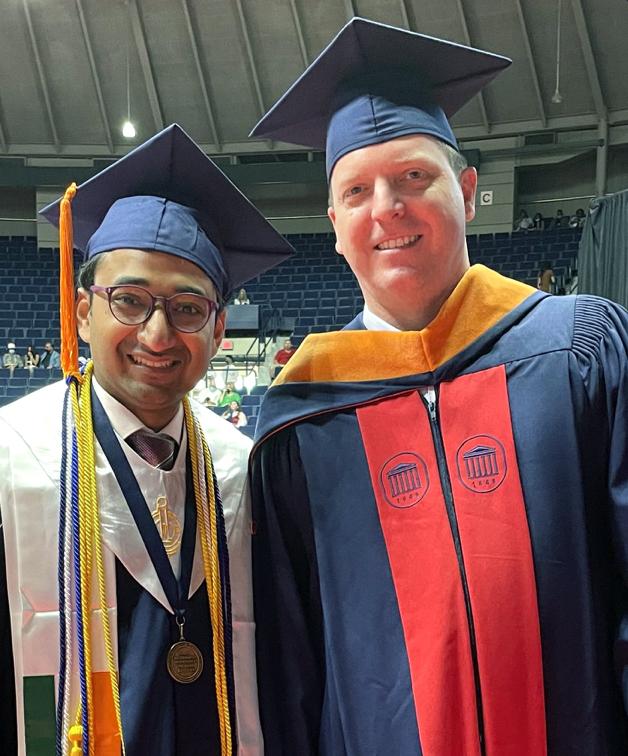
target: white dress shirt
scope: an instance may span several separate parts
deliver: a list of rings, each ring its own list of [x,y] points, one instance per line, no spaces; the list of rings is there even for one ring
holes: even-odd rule
[[[363,313],[363,322],[366,329],[374,331],[380,331],[399,332],[400,330],[385,321],[370,310],[365,303]]]
[[[164,496],[168,499],[168,510],[175,514],[183,531],[185,519],[185,497],[186,489],[185,476],[186,470],[185,465],[187,442],[184,420],[184,412],[182,402],[174,417],[160,432],[165,433],[175,439],[179,445],[177,456],[172,469],[168,471],[155,468],[138,455],[125,440],[131,434],[139,430],[150,430],[128,409],[113,397],[93,378],[94,389],[111,423],[147,503],[149,510],[152,514],[158,498]],[[180,574],[180,549],[169,557],[176,577]],[[115,522],[103,523],[103,527],[115,529]],[[135,562],[139,555],[129,553],[128,558]],[[112,486],[117,485],[109,479]],[[142,562],[146,556],[142,553]]]

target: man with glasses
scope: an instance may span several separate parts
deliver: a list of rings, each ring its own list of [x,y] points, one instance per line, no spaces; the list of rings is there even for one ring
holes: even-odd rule
[[[51,385],[4,408],[0,416],[0,502],[4,536],[0,562],[0,752],[5,756],[92,751],[99,756],[146,756],[200,756],[206,754],[261,756],[263,748],[258,718],[250,564],[250,511],[246,472],[250,442],[227,422],[185,396],[203,378],[225,331],[225,303],[232,291],[292,253],[291,248],[178,126],[172,126],[76,190],[43,211],[47,219],[60,226],[66,250],[72,212],[75,244],[87,259],[79,271],[76,319],[79,335],[90,347],[92,361],[78,374],[72,348],[72,329],[64,325],[64,301],[73,310],[73,291],[62,295],[62,365],[68,381]]]

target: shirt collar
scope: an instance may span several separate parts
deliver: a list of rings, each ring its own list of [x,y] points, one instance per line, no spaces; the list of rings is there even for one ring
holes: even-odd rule
[[[363,322],[366,329],[372,331],[380,331],[399,332],[400,330],[373,313],[365,303],[363,313]]]
[[[125,439],[133,433],[139,430],[149,430],[132,412],[119,402],[100,386],[96,379],[92,378],[94,389],[115,431],[121,438]],[[183,405],[181,402],[174,418],[163,428],[159,432],[168,435],[180,443],[182,434],[184,415]]]

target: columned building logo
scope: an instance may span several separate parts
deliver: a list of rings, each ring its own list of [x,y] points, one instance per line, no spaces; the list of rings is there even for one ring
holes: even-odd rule
[[[380,482],[384,496],[388,503],[397,508],[407,508],[415,505],[422,499],[429,487],[429,478],[426,465],[421,457],[411,452],[405,452],[392,457],[383,467],[380,474]]]
[[[472,491],[479,493],[487,493],[496,489],[504,481],[507,471],[506,458],[504,448],[500,441],[489,435],[478,435],[466,440],[459,448],[456,457],[458,478],[465,487]]]

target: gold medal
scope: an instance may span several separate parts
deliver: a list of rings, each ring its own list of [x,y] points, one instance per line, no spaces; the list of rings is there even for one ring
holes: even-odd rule
[[[174,680],[182,684],[192,683],[200,677],[203,669],[203,658],[201,653],[196,645],[185,640],[183,630],[185,622],[185,618],[176,616],[175,619],[180,631],[180,637],[179,641],[172,645],[167,656],[167,668],[169,673]]]
[[[172,511],[168,509],[168,499],[164,496],[160,496],[156,501],[156,508],[152,513],[152,517],[158,529],[163,544],[167,554],[170,556],[177,552],[181,543],[181,526],[177,517]]]
[[[167,658],[167,664],[168,672],[175,681],[185,684],[193,682],[199,678],[203,669],[203,658],[201,653],[197,646],[185,640],[181,640],[170,647]]]

